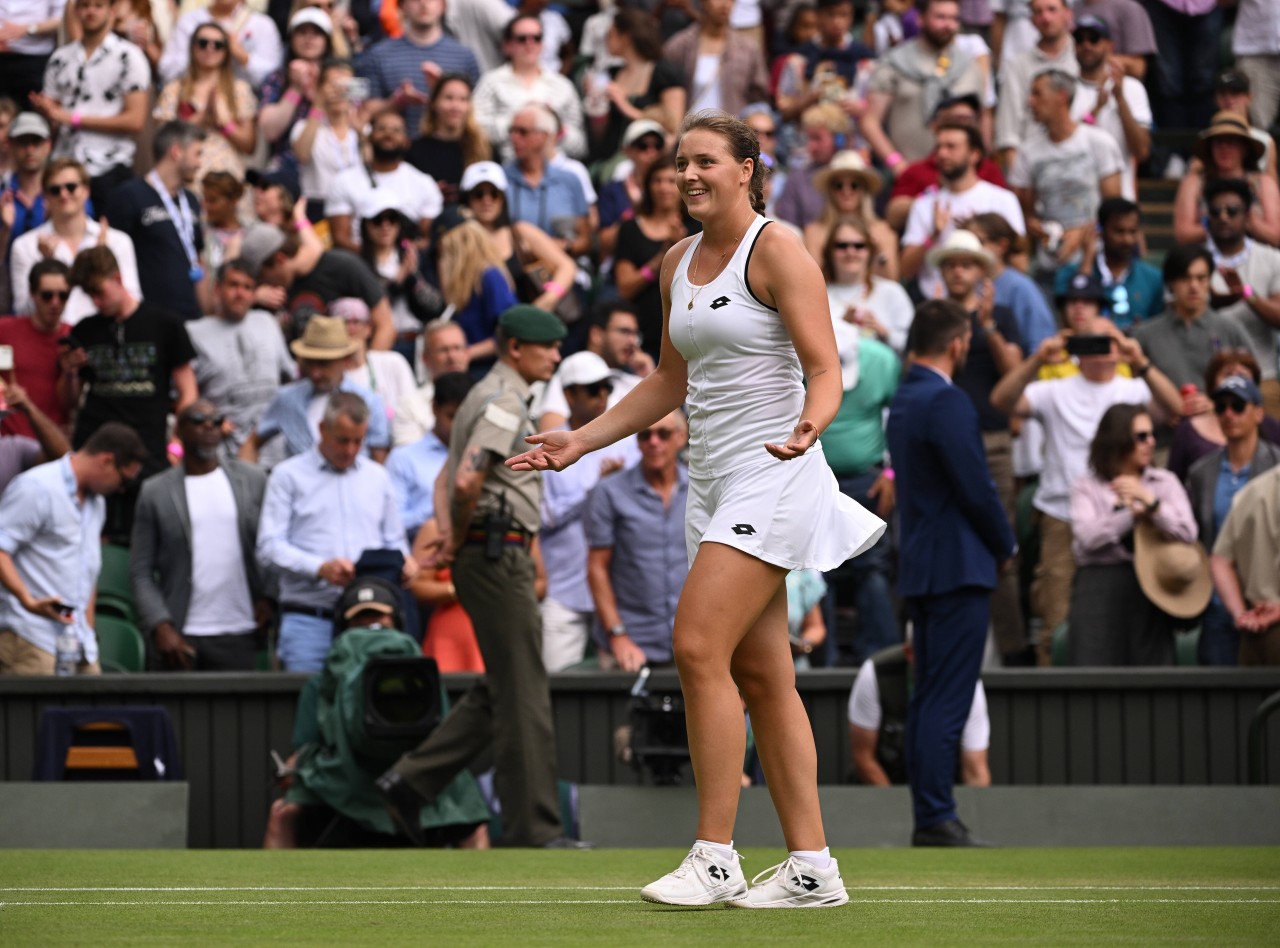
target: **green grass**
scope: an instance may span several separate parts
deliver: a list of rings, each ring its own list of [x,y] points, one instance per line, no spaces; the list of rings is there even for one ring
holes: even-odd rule
[[[642,903],[637,888],[675,866],[683,854],[673,850],[569,852],[315,851],[4,851],[0,858],[0,945],[310,945],[623,946],[748,945],[953,944],[1275,944],[1280,934],[1280,850],[1272,848],[1038,849],[970,851],[844,850],[836,852],[853,899],[847,907],[812,911],[678,910]],[[782,852],[751,850],[743,853],[748,877],[784,857]]]

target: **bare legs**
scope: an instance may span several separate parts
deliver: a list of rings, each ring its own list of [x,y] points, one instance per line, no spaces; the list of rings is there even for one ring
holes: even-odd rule
[[[746,739],[739,695],[747,702],[765,774],[789,850],[822,850],[826,845],[818,803],[815,750],[811,727],[795,686],[794,668],[787,640],[785,571],[723,544],[703,542],[688,574],[675,618],[674,647],[685,703],[691,755],[699,803],[698,839],[729,843],[737,812]]]

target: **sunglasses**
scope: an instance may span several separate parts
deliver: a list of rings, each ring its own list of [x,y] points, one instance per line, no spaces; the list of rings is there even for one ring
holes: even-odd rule
[[[664,143],[656,138],[644,138],[634,143],[630,146],[640,151],[657,151],[661,150]]]
[[[502,192],[493,186],[478,186],[472,189],[468,195],[469,199],[476,199],[480,198],[493,199],[497,199],[502,196]]]
[[[1214,218],[1234,219],[1244,214],[1245,208],[1241,205],[1225,205],[1209,209],[1209,215]]]
[[[835,250],[842,251],[852,250],[861,251],[868,249],[868,243],[860,241],[841,241],[836,242],[832,245]]]
[[[1237,415],[1243,414],[1247,410],[1249,403],[1237,396],[1231,395],[1226,395],[1213,398],[1213,403],[1215,414],[1221,415],[1226,413],[1228,410]]]
[[[204,38],[203,37],[195,39],[195,45],[198,49],[224,51],[227,47],[227,42],[218,38]]]
[[[1133,441],[1137,444],[1142,444],[1149,443],[1154,441],[1154,431],[1140,431],[1133,434]]]
[[[216,415],[211,415],[200,413],[193,413],[185,416],[184,420],[188,423],[194,426],[199,427],[206,425],[211,425],[215,427],[222,427],[226,416],[222,414]]]
[[[755,129],[758,138],[776,138],[777,134],[776,129]]]
[[[511,41],[518,44],[537,44],[543,42],[543,34],[540,33],[536,34],[525,34],[513,35]]]
[[[568,386],[579,390],[584,393],[587,397],[597,397],[602,393],[607,394],[611,394],[613,390],[612,384],[606,381]]]
[[[642,443],[648,442],[655,436],[664,442],[669,441],[673,436],[676,430],[669,428],[646,428],[637,433],[637,439]]]
[[[45,302],[51,302],[57,299],[65,303],[69,297],[69,291],[53,290],[40,290],[39,295],[40,299]]]
[[[56,198],[60,196],[64,190],[68,196],[74,195],[81,186],[81,182],[68,182],[61,184],[50,184],[46,189],[49,195]]]
[[[845,179],[831,182],[830,186],[830,190],[837,191],[850,190],[855,191],[864,189],[862,182],[856,179]]]
[[[1098,33],[1086,31],[1082,31],[1075,34],[1074,38],[1077,43],[1096,44],[1103,41],[1102,35]]]
[[[373,225],[379,226],[398,223],[401,218],[397,212],[388,210],[380,213],[372,218],[368,218],[369,222]]]

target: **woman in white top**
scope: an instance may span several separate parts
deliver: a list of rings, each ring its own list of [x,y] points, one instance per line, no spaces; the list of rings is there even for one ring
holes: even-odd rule
[[[830,229],[820,254],[820,260],[827,283],[828,301],[833,318],[851,323],[860,329],[863,335],[873,337],[889,345],[901,356],[905,349],[907,334],[914,315],[914,308],[908,295],[899,283],[873,274],[871,263],[878,255],[878,246],[866,223],[857,216],[846,216],[837,219]]]
[[[566,154],[579,159],[586,155],[587,145],[581,100],[572,82],[561,74],[547,69],[541,60],[544,37],[543,24],[537,16],[520,14],[508,22],[503,31],[503,51],[508,60],[506,64],[482,75],[473,94],[475,114],[490,142],[502,152],[504,159],[510,159],[509,128],[515,114],[530,103],[540,103],[550,108],[559,120],[564,136],[561,147]]]
[[[686,540],[692,561],[676,613],[673,642],[685,703],[689,743],[699,803],[698,839],[681,867],[641,890],[644,900],[698,906],[725,901],[750,908],[838,905],[848,901],[838,868],[827,851],[817,792],[816,755],[810,725],[797,691],[787,633],[786,572],[798,568],[828,569],[867,548],[883,532],[884,524],[840,493],[816,440],[835,415],[843,395],[839,360],[819,269],[797,237],[763,219],[763,176],[758,139],[748,126],[722,112],[703,111],[686,118],[676,151],[678,185],[691,217],[703,224],[702,234],[682,239],[662,261],[660,280],[666,324],[658,367],[615,407],[581,429],[530,436],[534,449],[507,462],[517,470],[561,470],[584,455],[655,424],[688,400],[690,436]],[[731,844],[746,743],[739,694],[745,700],[790,857],[748,887]]]
[[[99,223],[89,218],[85,210],[89,195],[89,178],[85,167],[71,158],[59,158],[50,162],[44,169],[42,183],[47,218],[45,223],[21,236],[11,244],[10,268],[14,313],[27,314],[34,310],[27,279],[31,269],[42,258],[58,259],[70,267],[79,251],[104,243],[115,255],[124,287],[136,298],[142,298],[133,243],[127,234],[110,228],[106,217]],[[81,288],[72,289],[63,313],[62,322],[73,325],[97,309]]]
[[[333,182],[342,171],[361,164],[360,139],[355,120],[355,111],[348,95],[348,89],[354,76],[353,66],[347,61],[328,61],[321,68],[317,83],[317,106],[310,110],[305,120],[295,123],[290,134],[291,145],[300,165],[300,181],[303,195],[309,202],[308,216],[314,223],[324,218],[324,202],[331,190]]]

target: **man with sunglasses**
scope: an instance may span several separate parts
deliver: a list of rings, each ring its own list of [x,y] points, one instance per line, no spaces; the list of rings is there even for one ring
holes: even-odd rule
[[[57,636],[69,625],[79,640],[81,652],[76,671],[82,674],[99,674],[97,638],[91,625],[101,561],[100,537],[106,516],[104,499],[117,493],[138,476],[148,452],[136,432],[121,423],[109,422],[94,432],[77,451],[24,472],[11,482],[0,499],[0,675],[54,675]]]
[[[1115,325],[1127,332],[1137,323],[1160,314],[1165,306],[1163,279],[1159,270],[1141,258],[1143,225],[1141,209],[1137,203],[1122,197],[1109,197],[1099,203],[1095,238],[1087,240],[1085,257],[1080,264],[1069,263],[1057,270],[1053,292],[1060,297],[1082,269],[1097,278],[1107,291],[1106,309]]]
[[[13,351],[13,368],[9,378],[19,384],[28,394],[31,404],[61,428],[68,429],[73,405],[68,380],[70,347],[63,343],[71,328],[60,321],[69,295],[69,269],[65,263],[54,259],[42,259],[34,265],[28,275],[28,287],[33,305],[32,315],[0,319],[0,346],[11,346]],[[23,414],[13,413],[0,423],[0,433],[34,437],[32,426]]]
[[[1280,382],[1277,378],[1277,352],[1276,331],[1280,326],[1280,250],[1254,241],[1246,235],[1246,224],[1254,199],[1251,188],[1244,179],[1218,179],[1207,182],[1204,193],[1208,214],[1208,239],[1206,246],[1215,261],[1216,274],[1210,281],[1210,303],[1216,315],[1234,320],[1247,332],[1262,370],[1261,390],[1267,413],[1280,419]]]
[[[601,667],[636,672],[643,666],[673,663],[672,636],[676,607],[689,567],[683,536],[689,472],[679,457],[687,442],[688,424],[682,411],[678,410],[635,436],[640,452],[640,463],[597,484],[588,500],[586,525],[588,546],[587,577],[595,607]]]
[[[637,462],[640,455],[635,443],[628,440],[591,454],[584,462],[560,471],[546,471],[543,476],[541,547],[547,579],[547,594],[540,604],[543,618],[543,660],[548,671],[560,671],[582,661],[591,632],[595,611],[584,567],[587,562],[585,511],[588,494],[602,478]],[[612,400],[613,385],[609,365],[597,354],[585,350],[567,357],[556,371],[568,409],[567,429],[575,431],[601,415]]]
[[[249,671],[255,667],[259,632],[268,616],[267,580],[255,557],[258,525],[267,479],[260,467],[220,456],[224,417],[212,402],[202,398],[179,413],[177,432],[183,448],[181,464],[145,481],[140,492],[132,531],[130,576],[140,627],[151,633],[159,662],[166,670]]]
[[[1280,448],[1259,436],[1264,416],[1261,393],[1251,378],[1229,375],[1212,394],[1212,404],[1227,442],[1224,446],[1197,460],[1191,467],[1187,477],[1187,490],[1197,522],[1200,541],[1211,551],[1238,493],[1247,483],[1280,464]],[[1203,665],[1237,665],[1240,634],[1219,595],[1214,595],[1202,620],[1197,649],[1198,662]]]

